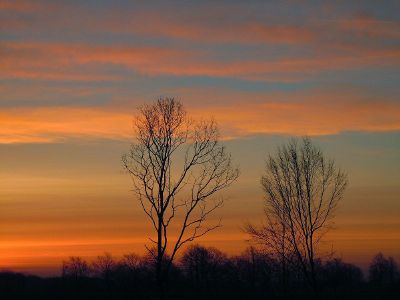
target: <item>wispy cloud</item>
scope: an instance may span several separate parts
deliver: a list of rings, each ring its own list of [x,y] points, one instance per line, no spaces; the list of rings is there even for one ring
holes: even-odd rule
[[[224,139],[239,138],[250,135],[259,134],[320,135],[336,134],[346,131],[370,131],[375,132],[400,130],[400,103],[394,99],[377,99],[357,90],[350,90],[339,92],[323,90],[310,90],[301,92],[259,93],[243,93],[223,92],[218,95],[218,91],[211,91],[207,93],[198,93],[194,90],[189,90],[184,93],[189,100],[188,105],[190,113],[197,119],[213,116],[219,122]],[[133,106],[126,102],[123,107],[116,106],[92,107],[69,107],[13,108],[3,109],[0,113],[0,125],[2,129],[0,136],[0,143],[50,143],[64,141],[69,138],[88,138],[93,139],[102,138],[121,139],[125,140],[132,137],[133,131],[131,126],[135,111]],[[200,104],[201,98],[212,99],[213,94],[221,104]],[[137,99],[133,101],[137,104],[141,101]]]
[[[275,58],[261,57],[257,59],[245,57],[221,60],[213,57],[213,53],[206,50],[183,50],[178,48],[113,46],[84,44],[71,44],[6,42],[0,45],[0,50],[3,54],[0,59],[0,78],[7,79],[19,78],[57,80],[79,80],[89,81],[104,80],[122,80],[128,77],[120,70],[109,70],[104,66],[111,65],[125,68],[142,74],[154,76],[164,75],[183,76],[203,76],[240,78],[250,80],[301,80],[307,77],[314,76],[325,71],[356,69],[365,67],[390,66],[400,64],[400,48],[396,47],[392,49],[365,49],[361,51],[351,48],[346,49],[348,53],[325,53],[312,56],[298,57],[292,55]]]

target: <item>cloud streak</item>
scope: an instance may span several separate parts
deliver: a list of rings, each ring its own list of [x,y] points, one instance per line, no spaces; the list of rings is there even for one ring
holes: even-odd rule
[[[161,75],[188,76],[228,77],[252,80],[267,80],[274,79],[299,80],[328,71],[355,69],[366,67],[392,66],[400,64],[400,48],[386,49],[365,49],[361,52],[356,49],[348,49],[347,53],[327,53],[310,57],[284,56],[272,59],[266,57],[257,59],[242,58],[221,60],[212,57],[212,53],[204,50],[186,50],[161,47],[136,47],[76,44],[32,43],[8,42],[0,44],[0,51],[2,55],[0,59],[0,78],[7,79],[24,79],[94,81],[126,80],[130,77],[122,71],[126,69],[146,75],[157,76]],[[111,65],[124,69],[118,71],[106,69]]]
[[[353,91],[345,93],[329,93],[325,91],[309,91],[301,93],[287,93],[257,94],[247,95],[247,98],[253,98],[253,102],[246,102],[240,101],[241,95],[232,96],[220,94],[218,99],[225,104],[189,105],[190,112],[197,120],[212,115],[220,125],[224,138],[232,139],[258,134],[318,135],[325,135],[336,134],[346,131],[368,131],[375,132],[400,130],[400,103],[391,99],[375,101],[371,100],[366,96]],[[104,107],[44,107],[42,108],[11,108],[3,109],[0,113],[0,125],[2,129],[0,136],[0,143],[46,143],[61,142],[69,138],[104,138],[125,140],[132,137],[133,131],[131,126],[134,112],[122,108]],[[194,96],[191,103],[198,103]],[[210,98],[205,93],[201,97]]]

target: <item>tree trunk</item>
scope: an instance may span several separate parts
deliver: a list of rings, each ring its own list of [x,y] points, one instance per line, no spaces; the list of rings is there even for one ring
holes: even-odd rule
[[[157,291],[158,297],[160,300],[164,300],[165,299],[163,274],[162,265],[163,261],[162,244],[162,219],[158,217],[158,222],[157,243],[157,250],[156,271],[156,277]]]
[[[314,299],[319,299],[319,292],[317,280],[316,275],[314,259],[312,257],[310,260],[311,282],[311,284],[313,292]]]
[[[314,250],[314,245],[313,234],[311,234],[310,239],[310,250],[309,257],[311,276],[311,283],[313,291],[314,297],[315,299],[319,299],[319,293],[317,280],[315,267]]]
[[[288,299],[288,295],[287,278],[287,268],[286,263],[285,254],[282,254],[282,260],[281,264],[282,270],[282,281],[283,295],[284,299]]]

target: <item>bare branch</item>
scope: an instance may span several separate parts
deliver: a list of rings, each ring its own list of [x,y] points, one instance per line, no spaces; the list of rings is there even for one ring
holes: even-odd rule
[[[293,139],[289,143],[278,148],[276,155],[268,158],[266,165],[266,172],[261,181],[265,196],[265,207],[266,223],[259,228],[247,223],[245,229],[258,243],[262,243],[265,247],[282,258],[283,263],[294,254],[297,262],[312,286],[315,287],[315,260],[317,256],[317,246],[322,237],[329,229],[333,215],[338,203],[342,198],[347,185],[347,175],[340,170],[337,170],[333,160],[327,160],[320,149],[312,145],[310,138],[303,138],[301,143]]]
[[[181,103],[172,98],[166,98],[142,107],[135,123],[136,139],[129,152],[122,157],[123,165],[132,178],[134,189],[143,210],[151,222],[157,235],[157,239],[151,239],[156,245],[156,250],[157,277],[162,276],[162,262],[166,257],[167,248],[171,250],[171,255],[168,259],[165,271],[167,273],[173,259],[181,246],[196,239],[221,226],[220,223],[212,226],[206,224],[207,218],[224,203],[222,198],[211,205],[207,206],[213,196],[236,180],[239,174],[238,169],[232,166],[231,157],[224,147],[220,144],[217,126],[214,120],[195,122],[189,119]],[[178,236],[175,241],[170,241],[168,231],[172,223],[179,228]]]

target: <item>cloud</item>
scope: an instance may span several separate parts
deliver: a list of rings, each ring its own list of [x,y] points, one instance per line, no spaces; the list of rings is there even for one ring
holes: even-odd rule
[[[154,65],[171,60],[176,60],[184,55],[183,51],[158,48],[159,47],[129,47],[107,46],[97,46],[81,44],[60,44],[31,42],[33,43],[9,42],[0,44],[0,52],[2,55],[0,58],[0,78],[14,78],[56,80],[120,80],[125,77],[119,73],[111,73],[103,69],[98,69],[104,64],[111,64],[129,67],[140,70],[145,70],[150,65]]]
[[[385,99],[378,98],[374,95],[368,95],[368,91],[348,90],[341,91],[329,90],[308,90],[301,92],[255,93],[224,92],[211,90],[207,93],[189,90],[176,94],[183,95],[187,100],[189,112],[197,119],[212,115],[219,123],[224,139],[239,138],[256,134],[325,135],[336,134],[346,131],[368,131],[375,132],[400,130],[400,103],[395,99],[389,97]],[[130,105],[128,101],[123,106],[83,107],[5,108],[0,113],[0,143],[47,143],[60,142],[70,138],[87,138],[91,139],[104,138],[127,140],[132,137],[133,131],[131,126],[135,111],[127,109]],[[218,99],[218,102],[206,101],[200,99]]]
[[[55,108],[39,108],[27,109],[23,108],[17,109],[5,109],[0,112],[0,125],[2,129],[0,133],[0,143],[6,144],[15,143],[46,143],[61,142],[68,138],[128,138],[132,130],[130,125],[132,121],[132,115],[86,107],[81,108],[57,107]]]
[[[213,23],[196,23],[188,21],[183,22],[175,19],[165,19],[161,16],[156,16],[151,16],[145,19],[155,20],[146,26],[139,26],[142,24],[137,24],[139,33],[184,40],[194,42],[213,43],[222,44],[226,43],[237,44],[303,44],[314,40],[314,33],[307,28],[301,26],[272,24],[267,24],[257,21],[221,22],[217,24]],[[114,31],[122,30],[118,24],[114,24],[108,28]]]
[[[209,3],[199,4],[194,7],[185,8],[180,5],[179,11],[172,3],[164,8],[162,12],[154,7],[143,5],[135,5],[135,7],[101,6],[92,7],[76,3],[52,3],[40,2],[32,3],[24,1],[18,2],[5,1],[0,7],[0,11],[12,11],[23,14],[30,14],[30,18],[23,18],[19,15],[5,16],[2,25],[3,29],[9,31],[50,32],[67,30],[74,33],[83,32],[91,34],[102,33],[140,35],[198,42],[229,43],[277,43],[290,44],[310,41],[313,36],[313,32],[299,25],[267,23],[247,17],[243,17],[243,10],[247,10],[247,6],[237,5],[225,6],[221,7],[214,4],[211,12]]]
[[[226,138],[258,134],[278,134],[301,135],[331,135],[346,131],[369,131],[373,132],[390,131],[400,130],[400,104],[396,103],[365,103],[361,102],[349,103],[343,102],[336,100],[338,102],[325,104],[321,101],[310,101],[295,103],[267,103],[253,104],[242,103],[236,106],[220,107],[214,107],[209,110],[202,110],[197,113],[200,115],[214,115],[224,130]]]
[[[357,36],[363,36],[371,38],[388,39],[400,39],[400,22],[396,21],[386,20],[379,19],[369,15],[360,15],[352,18],[345,19],[337,21],[337,28],[342,31],[348,32]]]
[[[326,71],[355,69],[370,66],[389,66],[400,64],[400,48],[386,49],[365,49],[356,53],[353,48],[347,49],[347,53],[324,53],[320,55],[303,57],[289,56],[284,56],[272,59],[267,57],[260,57],[256,59],[244,57],[221,60],[213,57],[212,53],[205,50],[185,50],[176,48],[160,47],[140,47],[79,44],[69,44],[29,42],[8,42],[0,44],[0,51],[2,55],[0,59],[0,78],[7,79],[21,78],[25,79],[93,81],[110,81],[127,79],[126,69],[146,75],[155,76],[165,75],[182,76],[194,76],[227,77],[254,80],[276,80],[287,81],[300,80]],[[123,69],[112,70],[109,66],[115,66]]]
[[[18,12],[31,13],[37,11],[43,11],[46,7],[43,3],[39,3],[39,1],[30,1],[18,0],[14,1],[10,0],[2,0],[0,3],[0,11],[11,11]]]
[[[101,34],[126,34],[184,40],[188,42],[211,43],[223,44],[227,43],[240,44],[296,44],[300,45],[311,44],[318,44],[328,36],[332,36],[336,41],[347,40],[354,43],[349,37],[390,38],[399,38],[399,21],[380,19],[372,15],[353,11],[345,15],[337,12],[320,10],[316,5],[314,13],[310,16],[305,15],[301,18],[287,18],[283,11],[273,11],[274,6],[269,10],[267,5],[258,4],[254,5],[245,5],[241,3],[235,3],[229,6],[206,2],[188,6],[173,2],[161,7],[156,7],[152,5],[100,5],[92,6],[88,4],[41,1],[34,2],[5,0],[0,3],[0,11],[13,11],[25,14],[31,14],[29,18],[22,18],[17,14],[4,18],[2,25],[6,31],[50,32],[67,30],[72,33]],[[316,17],[319,12],[320,16]]]

